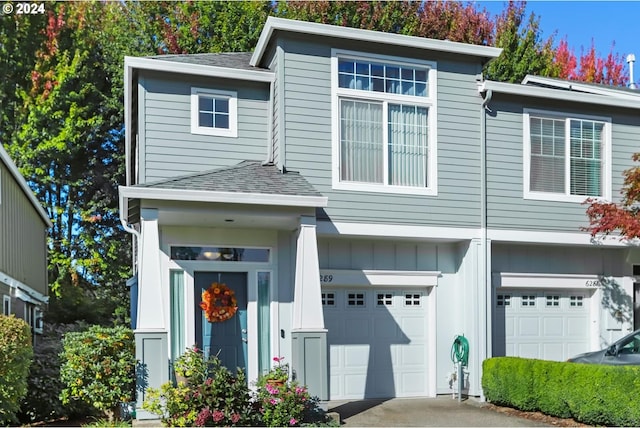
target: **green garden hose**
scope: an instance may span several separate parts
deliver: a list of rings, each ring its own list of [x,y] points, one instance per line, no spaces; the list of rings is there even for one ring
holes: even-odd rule
[[[469,344],[466,338],[459,335],[455,337],[451,350],[451,358],[454,363],[461,362],[463,366],[468,366],[469,348]]]

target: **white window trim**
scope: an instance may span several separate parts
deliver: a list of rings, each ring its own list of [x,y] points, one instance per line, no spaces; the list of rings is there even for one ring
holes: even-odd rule
[[[237,138],[237,92],[233,91],[215,90],[195,87],[191,87],[191,134],[219,136]],[[198,101],[200,95],[222,98],[227,98],[229,102],[229,129],[211,127],[202,127],[198,125],[199,109],[199,105]]]
[[[392,56],[387,56],[346,50],[332,49],[331,54],[331,105],[332,127],[332,189],[343,190],[386,193],[437,196],[437,62],[431,61],[417,60]],[[339,97],[347,97],[359,99],[402,103],[428,107],[428,124],[429,128],[428,139],[427,170],[427,187],[398,186],[386,184],[344,182],[340,180],[340,132]],[[429,97],[424,98],[420,97],[338,88],[338,57],[343,57],[403,65],[428,67],[428,89]],[[387,145],[387,136],[385,131],[383,143]],[[385,163],[386,167],[387,150],[384,149]]]
[[[599,197],[590,197],[593,199],[601,201],[611,201],[611,171],[612,155],[611,151],[612,143],[611,118],[607,117],[563,113],[555,111],[551,111],[531,109],[524,109],[523,114],[523,199],[561,202],[582,203],[590,196],[576,195],[569,194],[569,180],[566,179],[568,169],[570,144],[567,144],[568,138],[565,134],[565,149],[566,157],[565,178],[565,193],[536,192],[530,190],[531,147],[530,138],[530,115],[537,115],[554,119],[561,119],[568,120],[572,119],[583,120],[590,120],[604,123],[604,127],[603,132],[605,137],[604,146],[602,149],[603,161],[603,194]],[[569,127],[566,127],[566,134],[570,131]]]
[[[7,316],[11,314],[11,297],[7,295],[3,295],[3,315],[7,315]],[[8,312],[4,311],[5,306],[7,308]]]

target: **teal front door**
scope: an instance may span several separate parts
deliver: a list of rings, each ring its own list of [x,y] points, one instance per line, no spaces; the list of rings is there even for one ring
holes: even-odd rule
[[[237,367],[247,370],[247,273],[241,272],[195,272],[194,276],[195,292],[195,321],[197,346],[204,351],[205,357],[212,356],[218,356],[224,366],[234,373]],[[223,283],[235,293],[238,309],[235,315],[226,321],[218,322],[210,322],[206,319],[203,311],[200,306],[202,299],[202,292],[209,288],[212,283]]]

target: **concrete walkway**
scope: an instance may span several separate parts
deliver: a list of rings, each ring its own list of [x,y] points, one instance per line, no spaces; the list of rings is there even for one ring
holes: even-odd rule
[[[528,427],[551,426],[543,423],[501,413],[485,408],[483,404],[472,398],[459,402],[448,395],[435,398],[372,400],[346,401],[335,401],[329,402],[328,411],[340,414],[341,426],[346,427],[464,427]]]

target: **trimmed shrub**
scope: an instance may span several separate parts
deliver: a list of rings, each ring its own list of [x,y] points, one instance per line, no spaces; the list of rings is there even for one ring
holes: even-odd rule
[[[546,361],[511,357],[498,357],[483,361],[483,371],[482,386],[487,400],[496,404],[528,411],[539,411],[556,417],[571,418],[586,424],[600,426],[640,426],[640,366],[613,366]]]
[[[92,405],[96,409],[102,411],[109,420],[117,419],[119,415],[119,405],[124,402],[133,401],[135,384],[135,350],[132,330],[124,327],[116,327],[110,328],[98,326],[92,326],[87,331],[67,333],[63,340],[63,351],[61,355],[61,379],[64,386],[60,396],[62,403],[66,404],[74,401],[82,401]]]
[[[39,421],[46,421],[65,418],[72,418],[76,416],[85,416],[91,413],[91,407],[83,402],[70,403],[64,407],[59,397],[63,387],[60,377],[60,369],[61,363],[59,355],[62,351],[62,338],[66,332],[87,330],[88,326],[80,323],[72,324],[53,324],[46,323],[43,329],[43,334],[35,340],[33,363],[30,368],[28,380],[28,392],[22,403],[19,415],[20,422],[27,424]]]
[[[17,416],[22,400],[27,392],[27,380],[33,355],[32,339],[29,325],[23,320],[10,316],[0,315],[0,425],[8,425],[17,422]]]

